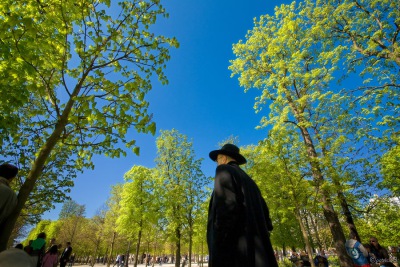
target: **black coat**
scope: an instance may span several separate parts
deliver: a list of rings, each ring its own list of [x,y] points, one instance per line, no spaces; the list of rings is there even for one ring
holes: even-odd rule
[[[276,267],[278,266],[269,237],[269,232],[273,228],[269,215],[269,211],[257,185],[234,161],[228,164],[224,164],[217,167],[216,172],[214,187],[209,206],[207,233],[207,240],[209,251],[209,267]]]
[[[68,246],[62,253],[60,259],[61,262],[68,262],[69,259],[71,255],[72,251],[72,247],[70,246]]]

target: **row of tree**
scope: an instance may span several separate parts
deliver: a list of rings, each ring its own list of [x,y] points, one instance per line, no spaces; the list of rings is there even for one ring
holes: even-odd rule
[[[106,208],[99,211],[97,215],[90,219],[85,218],[80,205],[71,200],[65,203],[57,221],[41,221],[30,233],[25,243],[32,239],[40,232],[46,232],[49,239],[53,237],[63,242],[69,241],[73,243],[75,253],[81,256],[90,257],[93,261],[101,256],[106,256],[111,260],[116,253],[125,254],[130,247],[129,254],[142,255],[143,253],[160,256],[173,254],[178,267],[181,259],[182,251],[192,259],[192,252],[197,251],[196,255],[206,253],[205,237],[207,189],[206,185],[210,182],[200,170],[201,160],[195,158],[192,143],[188,141],[187,137],[174,130],[169,131],[162,131],[157,140],[158,155],[156,160],[157,166],[153,169],[140,166],[134,166],[124,175],[125,183],[114,186]],[[138,265],[138,257],[135,257],[134,267]]]
[[[208,252],[206,244],[206,228],[211,179],[204,176],[200,170],[201,160],[196,159],[192,146],[185,135],[181,134],[175,130],[163,131],[157,141],[158,154],[156,159],[157,165],[152,169],[141,166],[133,166],[124,176],[126,182],[113,186],[107,205],[101,209],[91,218],[84,218],[84,207],[71,200],[64,204],[57,221],[42,221],[32,230],[24,243],[35,238],[38,233],[46,232],[49,239],[55,237],[61,244],[71,240],[77,258],[90,259],[92,266],[96,259],[106,258],[109,265],[117,254],[140,255],[133,260],[136,267],[141,254],[149,254],[157,256],[173,255],[178,267],[183,253],[190,259],[204,260]],[[302,174],[307,168],[306,154],[294,154],[294,149],[281,143],[273,143],[272,138],[255,146],[241,147],[242,151],[248,160],[246,169],[256,181],[270,208],[274,229],[271,238],[275,250],[286,256],[288,251],[296,249],[307,250],[311,259],[316,249],[335,251],[333,239],[313,182]],[[350,211],[355,223],[345,230],[346,234],[357,224],[361,238],[378,236],[383,246],[396,245],[400,237],[400,200],[392,197],[373,197],[366,204],[357,197],[349,197],[355,192],[346,190],[344,196],[349,206],[356,208]],[[327,182],[325,186],[333,199],[337,193],[337,188]],[[341,207],[341,199],[332,200],[332,206],[335,210]],[[345,214],[337,213],[340,224],[346,224]],[[290,138],[289,134],[283,134],[283,140]]]

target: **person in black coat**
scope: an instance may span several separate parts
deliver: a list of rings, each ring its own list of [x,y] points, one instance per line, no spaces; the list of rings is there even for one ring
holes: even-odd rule
[[[209,155],[212,160],[217,162],[218,165],[216,171],[214,187],[209,206],[207,232],[207,240],[209,252],[209,267],[276,267],[278,266],[270,240],[269,233],[273,228],[271,220],[269,216],[269,211],[257,185],[238,165],[246,163],[246,159],[241,155],[238,147],[232,144],[226,144],[219,150],[211,151]]]
[[[72,251],[71,243],[70,242],[66,242],[66,247],[62,253],[60,259],[60,267],[65,267],[68,262],[71,255]]]

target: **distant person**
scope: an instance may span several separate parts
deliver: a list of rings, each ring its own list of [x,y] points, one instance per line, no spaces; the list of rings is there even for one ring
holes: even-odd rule
[[[47,247],[46,254],[55,244],[56,246],[56,239],[55,238],[51,238],[49,244],[48,245],[48,249]]]
[[[209,252],[208,267],[278,267],[268,233],[273,230],[268,208],[263,198],[257,185],[238,165],[246,163],[246,159],[241,155],[238,147],[232,144],[226,144],[220,149],[209,152],[209,157],[217,163],[213,192],[211,196],[208,213],[207,240]]]
[[[70,242],[66,242],[66,247],[63,251],[60,258],[60,267],[65,267],[68,262],[71,255],[72,251],[71,243]]]
[[[366,250],[367,250],[368,254],[368,261],[371,265],[371,261],[374,261],[375,263],[375,258],[374,254],[371,253],[371,245],[368,243],[364,243],[363,245]]]
[[[57,267],[58,263],[58,249],[57,245],[52,245],[52,246],[45,254],[42,261],[42,267]]]
[[[121,259],[121,255],[119,254],[118,254],[115,260],[115,262],[113,266],[114,267],[116,264],[117,266],[118,267],[119,267],[119,264]]]
[[[357,240],[357,236],[354,232],[350,232],[349,237],[345,244],[345,247],[348,254],[351,258],[353,262],[353,266],[356,267],[370,267],[370,264],[368,259],[369,255],[369,254],[366,248]]]
[[[45,243],[46,235],[43,231],[42,233],[39,233],[36,239],[32,242],[30,246],[31,248],[31,253],[30,253],[32,261],[33,266],[35,266],[40,267],[42,262],[43,257],[45,253],[46,241]]]
[[[375,258],[375,263],[382,264],[386,262],[390,262],[388,251],[383,247],[379,244],[378,239],[375,237],[370,237],[371,253],[374,254]],[[372,261],[371,262],[372,264]]]
[[[10,186],[10,182],[17,176],[18,172],[18,168],[13,165],[8,163],[0,164],[0,224],[10,215],[15,208],[17,204],[17,196],[13,189]]]
[[[307,267],[311,266],[310,260],[308,255],[305,251],[301,251],[300,254],[300,258],[303,263],[303,266]]]
[[[10,248],[10,249],[2,251],[0,254],[0,266],[3,267],[35,267],[37,266],[32,264],[31,257],[24,251],[20,249],[16,248]]]
[[[316,267],[329,267],[329,263],[326,257],[325,257],[320,254],[318,254],[314,259],[314,263]]]

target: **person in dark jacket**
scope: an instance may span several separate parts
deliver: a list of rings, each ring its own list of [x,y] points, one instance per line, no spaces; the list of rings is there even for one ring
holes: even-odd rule
[[[374,260],[371,260],[371,263],[377,263],[383,265],[387,262],[390,262],[389,255],[388,251],[383,247],[379,244],[378,239],[375,237],[373,236],[371,237],[370,238],[371,252],[374,256]]]
[[[62,253],[60,259],[60,267],[65,267],[68,262],[71,255],[72,251],[71,243],[70,242],[66,242],[66,247]]]
[[[0,165],[0,224],[5,221],[15,208],[17,204],[17,195],[10,186],[10,182],[17,176],[18,172],[18,168],[11,164],[5,163]]]
[[[241,155],[238,147],[232,144],[226,144],[219,150],[210,151],[209,155],[212,160],[217,162],[217,166],[214,184],[214,188],[209,205],[207,232],[207,240],[209,252],[209,267],[276,267],[278,266],[270,240],[269,235],[273,228],[268,208],[263,198],[257,185],[238,165],[246,163],[246,159]]]

